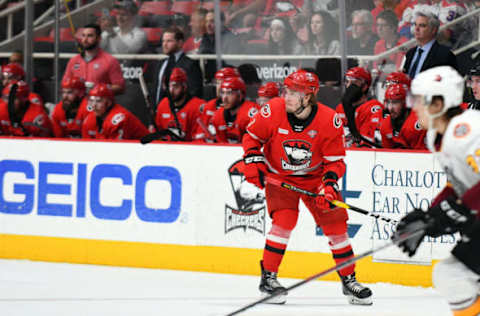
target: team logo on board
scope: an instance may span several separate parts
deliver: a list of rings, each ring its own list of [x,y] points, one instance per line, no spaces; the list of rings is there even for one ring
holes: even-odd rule
[[[238,229],[243,229],[243,231],[252,230],[264,235],[265,235],[265,217],[266,213],[264,192],[252,184],[246,181],[242,171],[244,165],[243,160],[237,160],[228,170],[229,178],[234,195],[236,204],[234,207],[227,204],[225,206],[225,234]]]

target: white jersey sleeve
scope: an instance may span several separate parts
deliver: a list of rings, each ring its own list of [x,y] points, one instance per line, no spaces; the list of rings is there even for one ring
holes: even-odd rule
[[[451,119],[445,132],[443,137],[441,150],[437,157],[447,175],[447,179],[453,186],[454,191],[458,196],[462,196],[465,192],[480,181],[480,111],[472,110],[468,110],[463,113]]]

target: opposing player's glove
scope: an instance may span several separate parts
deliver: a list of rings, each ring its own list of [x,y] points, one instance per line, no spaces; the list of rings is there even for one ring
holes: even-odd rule
[[[265,186],[264,179],[268,171],[267,167],[265,163],[265,159],[263,155],[260,150],[250,150],[245,153],[243,158],[245,167],[243,172],[245,177],[246,181],[255,185],[262,190]]]
[[[323,184],[320,188],[319,195],[316,199],[315,202],[318,208],[325,210],[330,209],[336,207],[328,201],[339,200],[340,196],[339,190],[337,182],[338,177],[335,173],[331,172],[327,172],[323,178]]]
[[[396,228],[396,231],[392,238],[394,241],[403,235],[408,234],[420,228],[426,226],[430,219],[429,215],[421,209],[415,209],[409,213],[401,219]],[[414,255],[416,251],[426,234],[426,230],[421,234],[419,234],[401,242],[398,245],[399,248],[410,257]]]

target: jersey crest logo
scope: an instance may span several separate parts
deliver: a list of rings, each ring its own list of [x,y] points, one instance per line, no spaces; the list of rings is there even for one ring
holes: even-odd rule
[[[264,118],[267,118],[271,116],[271,110],[269,105],[268,103],[266,104],[262,107],[260,112],[261,114]]]
[[[304,140],[289,140],[282,143],[287,158],[286,162],[282,157],[281,161],[283,170],[290,170],[295,172],[304,170],[304,169],[308,168],[311,164],[312,151],[311,150],[312,145]]]
[[[469,134],[470,130],[471,130],[470,126],[466,123],[460,123],[456,125],[454,129],[454,136],[458,138],[462,138]]]
[[[254,107],[253,107],[249,109],[248,115],[251,119],[257,112],[258,114],[258,110]]]
[[[123,113],[118,113],[114,115],[112,119],[112,123],[113,125],[117,125],[124,120],[125,116]]]
[[[377,105],[375,107],[374,105],[371,109],[372,114],[373,113],[377,113],[377,112],[381,111],[381,106]]]
[[[225,234],[238,229],[245,231],[250,230],[265,235],[266,212],[265,203],[265,197],[263,191],[246,181],[242,170],[244,166],[243,160],[238,160],[228,169],[228,173],[232,189],[234,194],[236,205],[232,206],[225,204]]]
[[[342,120],[339,114],[335,114],[333,120],[333,126],[337,129],[341,127],[342,125]]]
[[[39,125],[39,126],[43,125],[44,121],[43,115],[41,114],[37,116],[36,116],[33,121],[34,126],[35,125]]]

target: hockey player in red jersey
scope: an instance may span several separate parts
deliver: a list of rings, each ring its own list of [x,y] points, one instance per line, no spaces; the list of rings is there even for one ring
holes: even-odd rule
[[[279,96],[279,89],[277,83],[273,82],[267,82],[261,86],[258,90],[257,95],[258,93],[257,104],[261,107],[271,99]]]
[[[77,77],[71,77],[63,80],[61,84],[62,90],[62,99],[55,107],[51,115],[54,136],[60,138],[64,137],[77,138],[81,138],[82,126],[83,122],[91,110],[88,106],[88,101],[85,97],[86,86],[83,80]]]
[[[51,122],[47,114],[42,106],[38,104],[29,102],[30,89],[25,81],[12,81],[3,89],[2,94],[3,102],[0,103],[0,128],[3,135],[20,136],[50,137],[52,132]]]
[[[448,66],[442,66],[429,69],[418,74],[412,82],[411,92],[413,96],[413,109],[417,113],[421,126],[427,130],[427,143],[429,150],[433,152],[447,175],[447,185],[435,198],[428,210],[415,209],[404,217],[397,226],[397,232],[393,238],[407,234],[424,226],[423,234],[414,236],[400,243],[399,247],[410,256],[414,255],[418,247],[426,235],[434,238],[459,232],[461,237],[452,250],[450,256],[437,263],[433,270],[432,281],[437,291],[447,299],[454,316],[476,316],[480,314],[480,259],[479,255],[480,243],[480,171],[480,112],[475,110],[463,111],[460,107],[463,98],[464,80],[454,69]]]
[[[101,139],[139,139],[148,134],[148,130],[139,119],[119,104],[115,104],[114,98],[114,94],[109,85],[103,83],[99,83],[90,90],[88,97],[88,103],[92,110],[85,119],[82,128],[82,138]]]
[[[248,126],[242,145],[244,152],[244,174],[247,181],[265,189],[269,215],[272,219],[272,227],[266,238],[266,242],[261,265],[262,276],[259,288],[263,294],[281,293],[269,303],[285,303],[287,294],[284,287],[277,281],[277,272],[286,250],[290,235],[296,224],[299,214],[299,203],[301,199],[312,215],[317,225],[321,227],[327,238],[334,260],[339,263],[352,258],[354,254],[347,233],[347,224],[348,214],[344,208],[332,208],[327,200],[342,200],[341,194],[338,190],[337,180],[345,174],[343,131],[341,119],[334,111],[316,100],[319,85],[318,76],[304,70],[299,70],[289,75],[284,81],[284,97],[274,98],[264,105]],[[372,292],[356,281],[354,264],[339,270],[343,292],[352,304],[372,304]],[[320,196],[315,198],[282,188],[274,183],[278,180],[292,184],[306,190],[320,192]]]
[[[9,84],[14,81],[23,81],[25,78],[25,73],[23,68],[20,64],[16,63],[9,63],[9,64],[2,66],[2,83],[4,88]],[[37,104],[43,107],[44,105],[42,98],[36,93],[30,91],[28,99],[33,104]]]
[[[211,120],[217,110],[221,107],[222,99],[220,94],[221,90],[221,84],[225,79],[234,77],[241,78],[240,74],[236,68],[230,67],[224,67],[216,72],[214,77],[216,86],[216,98],[210,100],[200,109],[201,115],[201,128],[197,134],[195,135],[196,139],[202,139],[208,142],[213,142],[215,139],[215,130],[211,124]]]
[[[370,73],[362,67],[355,67],[348,70],[345,76],[345,81],[347,89],[341,103],[336,108],[337,113],[339,113],[344,124],[346,141],[347,147],[353,146],[364,147],[371,147],[375,142],[375,137],[379,130],[380,123],[383,118],[383,106],[378,100],[374,99],[368,100],[367,96],[372,80]],[[348,122],[350,115],[353,122]]]
[[[425,140],[426,131],[422,129],[417,119],[417,115],[406,106],[407,88],[402,84],[393,84],[388,87],[385,93],[385,107],[389,114],[381,123],[380,130],[383,148],[421,149],[426,149]]]
[[[387,89],[390,85],[395,84],[400,84],[405,85],[406,88],[409,89],[411,84],[411,80],[409,76],[406,74],[402,72],[392,72],[386,77],[385,82],[385,86]]]
[[[211,123],[214,128],[215,132],[216,141],[220,143],[240,143],[248,125],[251,119],[259,110],[259,106],[253,102],[245,100],[246,90],[246,86],[243,80],[237,77],[234,77],[223,80],[221,87],[221,99],[222,101],[221,108],[216,111]]]
[[[180,68],[174,68],[171,73],[169,84],[169,91],[174,104],[170,105],[169,99],[166,97],[162,99],[158,105],[156,112],[155,124],[159,130],[168,130],[178,137],[172,140],[181,140],[190,141],[194,140],[194,136],[198,129],[198,120],[200,120],[200,109],[205,106],[205,101],[197,97],[193,97],[188,93],[187,78],[186,72]],[[169,135],[167,139],[171,140]]]

